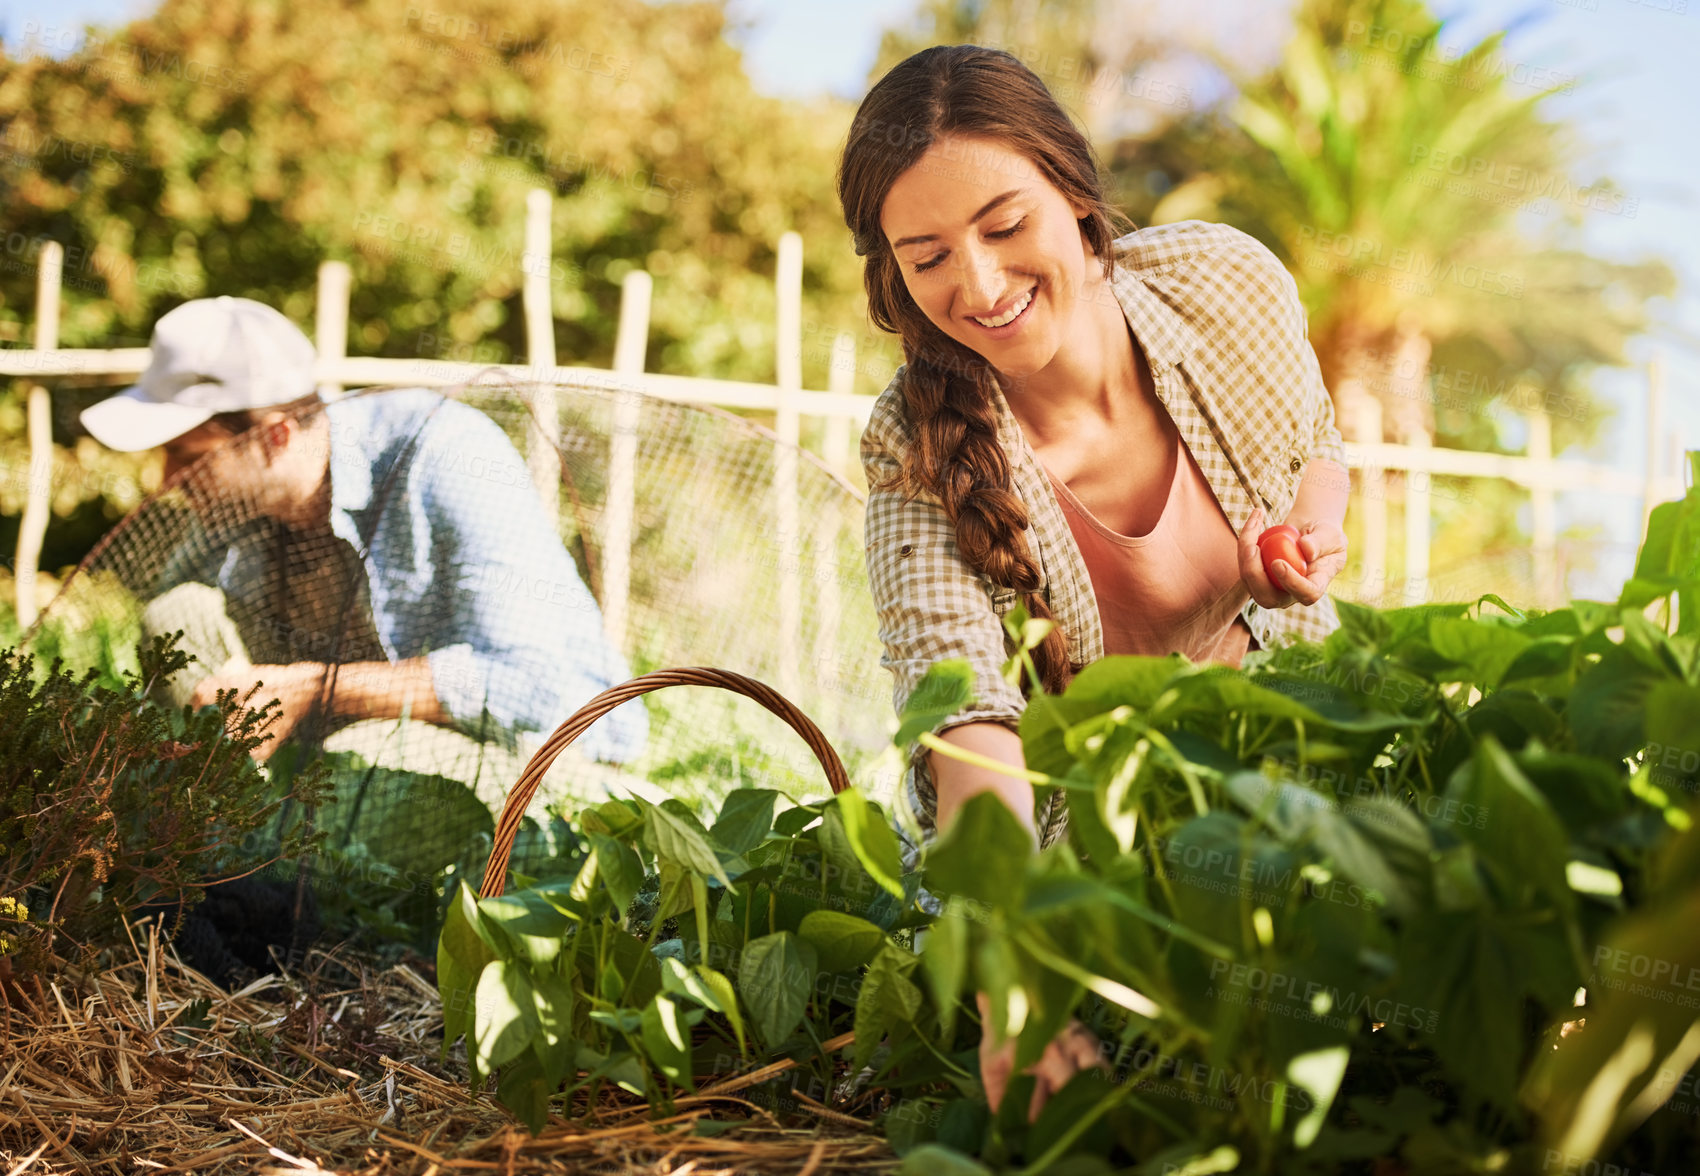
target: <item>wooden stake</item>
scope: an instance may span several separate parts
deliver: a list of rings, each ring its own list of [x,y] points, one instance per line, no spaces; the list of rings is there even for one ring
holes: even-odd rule
[[[50,512],[52,462],[51,407],[48,389],[33,383],[28,389],[26,414],[29,454],[27,494],[15,552],[16,612],[20,629],[27,631],[37,620],[36,591],[38,565]],[[44,242],[39,256],[34,347],[38,352],[58,349],[63,250],[57,241]]]

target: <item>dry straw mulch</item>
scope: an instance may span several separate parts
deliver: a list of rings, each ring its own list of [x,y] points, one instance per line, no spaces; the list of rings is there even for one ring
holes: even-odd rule
[[[182,964],[150,925],[137,927],[125,959],[89,973],[69,967],[0,981],[0,1176],[47,1176],[65,1172],[319,1174],[455,1173],[645,1173],[702,1176],[718,1173],[876,1173],[893,1171],[898,1161],[871,1122],[795,1097],[784,1121],[742,1096],[792,1065],[785,1061],[708,1086],[675,1102],[675,1115],[652,1121],[647,1106],[617,1093],[603,1095],[593,1113],[580,1093],[568,1119],[554,1118],[542,1136],[532,1137],[486,1094],[469,1095],[463,1065],[439,1063],[442,1019],[435,986],[406,965],[378,972],[317,952],[302,975],[264,977],[231,994]],[[849,1035],[825,1044],[842,1050]],[[694,1126],[707,1117],[715,1133]]]

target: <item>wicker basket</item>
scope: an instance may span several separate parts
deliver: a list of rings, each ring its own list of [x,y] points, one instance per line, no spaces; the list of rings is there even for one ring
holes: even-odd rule
[[[709,667],[684,667],[647,673],[602,692],[568,718],[533,756],[510,792],[496,826],[492,851],[481,885],[481,898],[497,897],[503,893],[511,850],[525,812],[539,784],[561,752],[598,719],[622,703],[662,687],[681,685],[717,686],[749,697],[788,723],[806,741],[824,769],[834,795],[850,786],[843,764],[818,727],[806,715],[777,692],[755,679],[730,671]]]

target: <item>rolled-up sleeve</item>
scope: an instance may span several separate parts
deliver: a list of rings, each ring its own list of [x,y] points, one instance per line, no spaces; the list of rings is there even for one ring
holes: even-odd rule
[[[1005,634],[984,578],[967,565],[958,552],[953,526],[936,497],[923,491],[910,500],[903,492],[899,472],[909,439],[897,392],[903,369],[877,403],[861,439],[860,452],[869,487],[865,529],[867,570],[884,650],[880,663],[894,674],[894,708],[900,715],[928,668],[939,660],[961,658],[972,666],[974,703],[934,725],[934,733],[971,722],[996,721],[1015,731],[1026,704],[1021,692],[1002,677],[1002,668],[1009,655]],[[909,754],[910,781],[923,828],[932,829],[936,813],[936,788],[927,767],[927,750],[916,743]]]

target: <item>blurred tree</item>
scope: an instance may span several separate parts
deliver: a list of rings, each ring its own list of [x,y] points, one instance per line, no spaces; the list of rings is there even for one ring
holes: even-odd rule
[[[1235,223],[1271,245],[1293,272],[1310,313],[1312,341],[1343,418],[1350,419],[1353,398],[1371,394],[1383,400],[1388,431],[1395,439],[1434,432],[1435,408],[1464,410],[1460,440],[1494,446],[1493,412],[1544,406],[1555,419],[1555,444],[1589,439],[1601,414],[1582,380],[1593,366],[1626,363],[1625,344],[1648,325],[1647,299],[1674,290],[1674,275],[1662,262],[1618,263],[1591,255],[1580,245],[1579,223],[1588,211],[1634,215],[1635,201],[1605,179],[1586,185],[1575,177],[1581,145],[1570,127],[1543,114],[1542,103],[1576,79],[1504,57],[1499,33],[1466,48],[1444,45],[1441,24],[1420,0],[1304,0],[1278,68],[1243,82],[1227,109],[1176,124],[1151,144],[1122,144],[1115,157],[1121,168],[1158,167],[1183,179],[1143,211],[1152,223],[1203,216]]]
[[[354,269],[348,350],[353,354],[525,363],[520,266],[526,191],[539,185],[554,192],[552,294],[560,362],[611,363],[621,276],[636,266],[656,276],[648,362],[653,370],[768,381],[776,374],[773,278],[777,238],[791,228],[805,237],[805,382],[823,387],[835,332],[863,329],[859,266],[847,243],[833,188],[834,159],[851,114],[844,102],[786,103],[754,92],[716,2],[607,4],[604,0],[550,0],[522,7],[490,0],[165,0],[155,13],[116,32],[37,28],[40,53],[0,61],[0,338],[25,343],[33,307],[35,255],[49,238],[66,247],[63,346],[139,345],[161,315],[187,299],[229,293],[268,302],[310,328],[319,262],[342,258]],[[15,471],[21,442],[0,411],[0,458]],[[859,391],[874,392],[885,380],[865,361]]]
[[[310,319],[315,267],[326,258],[348,259],[356,269],[350,350],[365,354],[523,358],[519,299],[524,193],[536,185],[556,193],[554,301],[561,355],[596,362],[610,358],[620,276],[635,265],[658,277],[650,358],[660,368],[759,380],[773,377],[772,272],[776,239],[788,228],[803,232],[811,306],[845,324],[855,321],[856,264],[844,244],[831,184],[834,151],[849,119],[843,104],[791,105],[754,93],[716,3],[610,5],[592,0],[555,0],[518,8],[488,0],[372,0],[368,3],[168,0],[152,15],[108,37],[91,33],[69,56],[0,62],[0,215],[21,254],[30,238],[56,238],[67,246],[65,343],[96,343],[115,332],[144,336],[160,314],[187,298],[236,292],[276,304],[299,321]],[[0,319],[27,316],[32,259],[10,257],[0,280]],[[822,380],[824,350],[810,374]]]

